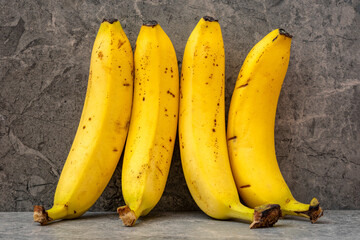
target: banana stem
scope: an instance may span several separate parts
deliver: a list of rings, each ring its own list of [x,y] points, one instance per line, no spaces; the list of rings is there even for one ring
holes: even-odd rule
[[[52,221],[53,219],[49,217],[47,212],[46,212],[44,207],[36,205],[35,204],[34,209],[33,218],[35,222],[39,222],[42,225],[46,225],[47,223]]]
[[[320,204],[316,198],[313,198],[310,203],[311,204],[304,204],[300,203],[295,200],[290,202],[287,204],[282,208],[284,215],[289,215],[305,217],[310,219],[311,223],[315,223],[323,214],[323,210],[320,206]]]
[[[38,206],[37,204],[34,208],[33,218],[35,222],[39,222],[41,225],[45,225],[55,220],[65,218],[67,215],[67,206],[65,205],[55,205],[50,209],[47,212],[43,206]]]
[[[257,228],[272,227],[278,220],[282,215],[281,208],[280,210],[280,205],[276,204],[270,204],[266,205],[263,205],[255,208],[254,211],[254,217],[253,221],[249,227],[251,229]]]
[[[118,206],[117,211],[119,215],[119,218],[121,218],[123,222],[124,225],[130,227],[134,225],[137,219],[137,218],[134,211],[132,211],[127,205],[125,206],[119,207]]]

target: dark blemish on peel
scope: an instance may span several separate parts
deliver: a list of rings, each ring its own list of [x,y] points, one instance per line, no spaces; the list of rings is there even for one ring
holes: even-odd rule
[[[101,51],[98,53],[98,57],[102,60],[103,56],[103,53]]]
[[[263,51],[260,56],[256,62],[257,64],[264,53]]]
[[[249,84],[247,83],[245,84],[244,84],[238,87],[239,88],[245,87]]]
[[[274,42],[278,37],[277,35],[272,41]]]
[[[130,86],[130,84],[128,83],[124,83],[123,86]]]
[[[239,187],[241,188],[247,188],[251,186],[252,185],[247,184],[249,185],[245,185]]]
[[[215,132],[217,131],[213,128],[212,131]]]
[[[144,96],[142,100],[145,101],[145,97]]]
[[[171,96],[175,98],[175,95],[171,92],[168,90],[167,93],[171,95]]]
[[[125,42],[124,40],[123,43],[120,39],[118,42],[118,49],[122,48],[121,47]]]
[[[237,89],[240,88],[246,87],[249,83],[251,79],[249,79],[251,78],[247,79],[246,83],[242,85],[241,84],[238,88],[237,86]]]
[[[83,128],[84,129],[87,127],[84,125]]]
[[[238,137],[237,136],[233,136],[233,137],[228,138],[228,141],[233,140],[234,140]]]
[[[119,149],[115,148],[114,147],[113,152],[117,152],[118,150]]]

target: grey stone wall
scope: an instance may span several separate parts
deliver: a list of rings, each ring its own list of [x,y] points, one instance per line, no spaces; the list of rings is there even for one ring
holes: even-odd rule
[[[276,121],[276,149],[281,170],[295,197],[300,201],[309,202],[315,195],[326,209],[360,209],[360,51],[359,30],[360,22],[360,1],[344,1],[324,0],[316,1],[298,0],[215,1],[195,0],[180,1],[170,0],[140,1],[50,1],[46,0],[8,1],[0,1],[0,211],[31,211],[34,204],[42,204],[51,207],[57,182],[77,128],[86,91],[91,49],[99,26],[103,18],[115,18],[119,19],[133,46],[143,20],[156,19],[173,41],[180,64],[187,39],[201,16],[208,15],[218,18],[222,27],[226,54],[226,110],[228,110],[231,96],[239,70],[249,50],[264,36],[273,29],[281,27],[294,35],[289,68],[280,96]],[[169,177],[164,194],[155,210],[192,210],[197,208],[187,189],[181,167],[178,145],[176,145]],[[91,210],[97,211],[114,210],[123,203],[120,180],[122,160],[120,160],[117,170],[103,194]]]

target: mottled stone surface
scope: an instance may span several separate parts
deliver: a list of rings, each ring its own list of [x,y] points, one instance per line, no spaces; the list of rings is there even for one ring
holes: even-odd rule
[[[335,240],[342,239],[359,239],[360,231],[358,227],[360,211],[338,210],[331,210],[315,224],[295,218],[280,220],[272,228],[254,229],[249,229],[249,223],[238,222],[234,221],[222,221],[211,219],[200,211],[184,212],[151,212],[149,216],[140,219],[134,227],[125,227],[115,213],[87,213],[81,218],[74,220],[67,220],[53,223],[46,226],[41,226],[37,223],[32,222],[32,214],[28,212],[15,213],[11,212],[6,212],[0,213],[0,238],[5,239],[145,239],[255,239],[331,239]]]
[[[167,0],[145,1],[61,1],[31,0],[26,1],[0,1],[0,211],[31,211],[34,204],[43,204],[46,208],[51,206],[57,182],[77,128],[86,91],[91,49],[99,26],[103,18],[115,18],[119,19],[133,46],[143,20],[156,19],[173,41],[180,65],[187,38],[201,16],[210,15],[218,18],[222,27],[226,54],[226,111],[229,106],[231,96],[242,62],[253,45],[274,28],[282,27],[294,35],[290,63],[279,101],[276,123],[276,147],[280,168],[294,195],[300,201],[308,202],[316,195],[325,209],[360,209],[360,57],[359,27],[360,23],[360,1],[305,1],[278,0],[274,1],[215,1],[193,0],[181,1]],[[168,182],[163,196],[155,210],[192,210],[197,209],[187,189],[181,167],[178,145],[176,145]],[[122,160],[108,186],[92,210],[97,211],[114,211],[118,205],[123,204],[120,179]]]

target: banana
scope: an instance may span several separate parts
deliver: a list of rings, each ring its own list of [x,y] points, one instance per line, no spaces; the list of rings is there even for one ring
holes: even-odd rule
[[[282,29],[276,29],[263,38],[249,53],[240,71],[232,97],[229,112],[227,138],[231,166],[240,196],[248,206],[253,207],[262,204],[276,203],[280,205],[284,215],[295,215],[309,218],[313,224],[322,215],[322,210],[317,199],[313,199],[310,204],[304,204],[295,200],[284,180],[278,165],[275,152],[274,133],[275,119],[277,104],[282,84],[286,74],[289,61],[292,36]]]
[[[138,218],[147,214],[153,209],[161,197],[164,190],[170,166],[176,136],[178,115],[179,93],[179,77],[177,59],[175,51],[170,39],[156,21],[150,21],[143,24],[137,39],[134,57],[135,69],[135,75],[133,107],[128,138],[125,149],[122,171],[122,192],[126,205],[118,208],[119,217],[121,218],[125,226],[133,226]]]
[[[131,110],[133,89],[133,55],[131,46],[119,22],[115,19],[103,21],[98,31],[92,51],[89,78],[85,101],[79,125],[70,151],[64,166],[56,189],[53,207],[47,211],[41,206],[34,206],[34,221],[44,224],[59,219],[70,219],[79,217],[89,209],[101,195],[114,172],[123,149],[129,126]]]
[[[206,17],[201,18],[187,41],[183,58],[180,88],[179,135],[181,158],[183,170],[188,187],[193,198],[202,211],[211,217],[217,219],[236,219],[252,223],[249,228],[265,227],[273,225],[281,215],[279,205],[267,205],[252,209],[248,208],[241,204],[231,170],[228,155],[225,125],[225,99],[224,95],[225,83],[225,55],[221,29],[218,21],[211,17]]]

